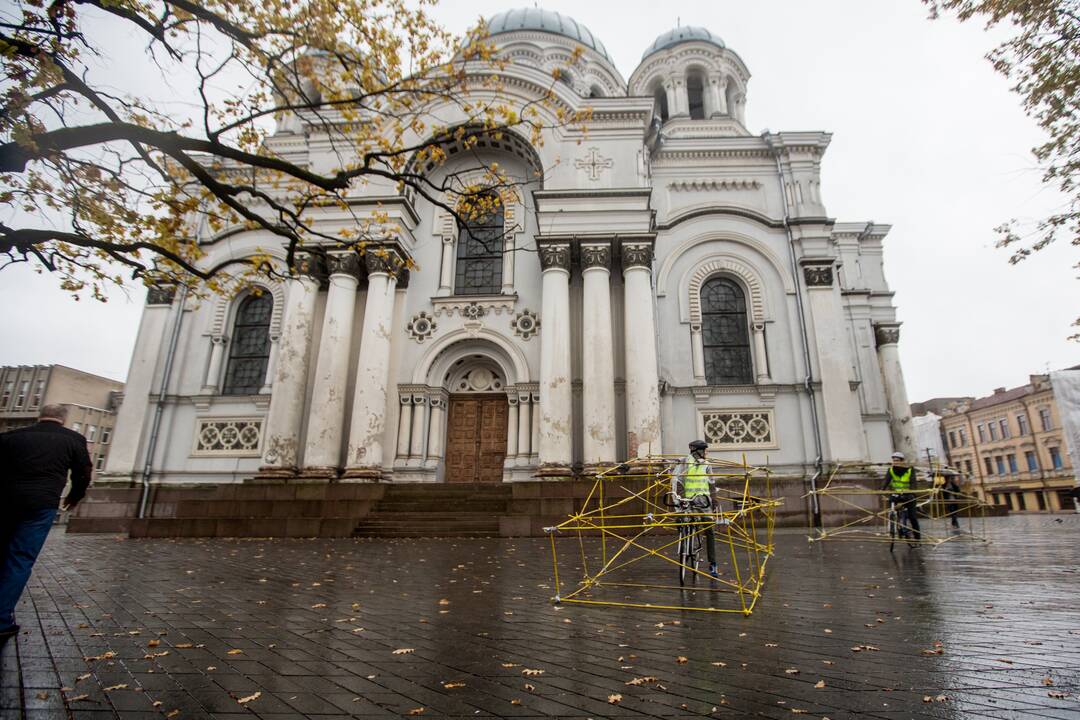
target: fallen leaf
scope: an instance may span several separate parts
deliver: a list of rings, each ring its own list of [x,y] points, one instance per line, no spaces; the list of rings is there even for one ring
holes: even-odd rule
[[[327,607],[328,606],[324,603],[318,603],[311,606],[312,609],[319,609]]]
[[[653,676],[645,676],[641,677],[634,678],[624,684],[630,686],[639,686],[648,683],[657,681],[657,678]]]
[[[776,643],[767,642],[766,644],[765,642],[765,647],[778,647],[778,644]]]
[[[500,665],[504,668],[510,668],[519,667],[520,665],[516,663],[503,663]]]
[[[450,604],[450,600],[443,598],[438,601],[439,606],[445,606]]]
[[[527,691],[531,692],[535,691],[535,686],[531,684],[527,683],[525,684],[524,685],[524,689]]]
[[[261,695],[261,691],[257,691],[251,695],[250,695],[237,699],[238,704],[244,705],[259,698]]]
[[[678,656],[675,661],[679,664],[685,664],[688,662],[688,658],[684,656]]]
[[[714,666],[721,667],[726,667],[727,663],[719,661],[717,661],[710,663]]]
[[[622,694],[610,694],[607,699],[608,703],[613,705],[620,703],[622,699]]]
[[[194,647],[192,643],[179,643],[181,644],[176,644],[174,647],[178,649],[190,649]]]
[[[545,671],[542,669],[532,669],[526,668],[522,670],[522,675],[527,676],[537,676],[543,674]]]
[[[1053,690],[1048,692],[1048,696],[1052,698],[1059,699],[1063,699],[1068,697],[1068,693],[1060,691]]]
[[[807,710],[804,709],[792,708],[791,711],[794,714],[806,714]]]
[[[158,639],[153,639],[148,641],[147,646],[152,648],[154,647],[158,647],[160,644],[160,640]]]
[[[785,673],[789,675],[794,675],[799,674],[800,671],[796,668],[789,668],[785,670]]]
[[[93,675],[90,673],[86,673],[81,675],[76,678],[76,683],[90,678]]]
[[[451,682],[449,683],[444,683],[443,686],[446,689],[453,689],[458,688],[465,687],[465,682]]]
[[[398,655],[408,654],[416,652],[414,648],[400,648],[393,650],[391,654]]]
[[[68,699],[68,702],[71,703],[79,701],[83,701],[88,699],[90,695],[84,694],[79,694],[81,695],[74,696]]]
[[[1042,683],[1045,686],[1051,686],[1053,685],[1053,681],[1051,677],[1047,676],[1048,677],[1043,678]]]
[[[48,699],[49,695],[49,693],[45,691],[42,691],[35,694],[38,700],[44,700]]]
[[[165,715],[166,718],[171,718],[175,717],[179,715],[181,711],[178,709],[174,709]]]
[[[925,656],[942,655],[944,651],[942,648],[936,648],[932,649],[922,649],[921,654]]]
[[[93,661],[106,659],[110,659],[116,657],[116,653],[113,651],[108,651],[100,655],[84,657],[84,661]]]
[[[103,690],[106,692],[122,689],[125,689],[129,686],[126,684],[118,684],[107,687],[106,686]]]
[[[238,655],[243,654],[243,650],[239,649],[231,649],[227,651],[228,656],[229,655]]]
[[[815,689],[820,689],[825,687],[826,685],[824,680],[820,680],[814,685]]]
[[[419,707],[417,708],[413,708],[408,711],[408,715],[412,716],[416,716],[420,715],[425,712],[425,707]]]

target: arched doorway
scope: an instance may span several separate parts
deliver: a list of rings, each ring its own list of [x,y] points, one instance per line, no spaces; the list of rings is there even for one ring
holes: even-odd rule
[[[488,482],[502,482],[504,475],[504,462],[506,458],[509,408],[506,392],[506,380],[501,369],[491,359],[481,355],[471,355],[457,360],[447,372],[444,386],[449,392],[445,477],[447,483]]]

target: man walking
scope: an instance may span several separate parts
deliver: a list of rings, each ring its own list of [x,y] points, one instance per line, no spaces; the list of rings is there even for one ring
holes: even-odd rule
[[[85,437],[65,427],[67,409],[60,405],[47,405],[42,408],[38,424],[0,434],[0,639],[17,634],[19,628],[14,619],[14,609],[31,574],[32,568],[51,528],[70,470],[72,485],[62,507],[72,509],[83,497],[91,479],[91,464]]]
[[[917,514],[916,498],[913,492],[916,479],[916,470],[905,462],[905,456],[900,452],[894,452],[892,456],[892,463],[886,474],[882,490],[889,490],[895,499],[900,529],[909,529],[912,533],[912,537],[916,542],[922,538]]]

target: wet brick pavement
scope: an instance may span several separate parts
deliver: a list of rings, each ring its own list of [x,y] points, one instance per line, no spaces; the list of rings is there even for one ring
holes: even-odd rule
[[[550,556],[544,540],[143,540],[52,534],[18,611],[24,632],[2,648],[2,718],[231,718],[460,717],[662,717],[1059,718],[1080,718],[1080,515],[1002,518],[987,521],[991,545],[948,543],[933,550],[848,542],[809,545],[801,533],[779,534],[765,594],[752,617],[550,604]]]

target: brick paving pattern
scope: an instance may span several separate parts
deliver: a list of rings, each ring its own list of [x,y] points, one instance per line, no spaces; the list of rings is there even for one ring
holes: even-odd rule
[[[632,718],[647,717],[1080,718],[1080,515],[999,518],[988,521],[991,545],[953,544],[914,550],[871,543],[807,544],[804,533],[780,532],[764,595],[752,617],[552,605],[549,553],[545,539],[360,540],[143,540],[53,533],[17,612],[24,631],[2,648],[2,718],[262,718],[501,717]]]

